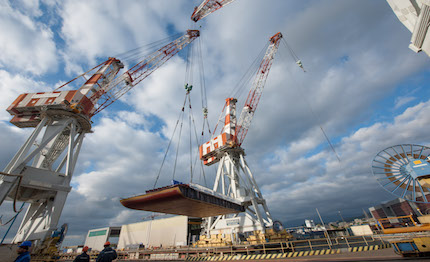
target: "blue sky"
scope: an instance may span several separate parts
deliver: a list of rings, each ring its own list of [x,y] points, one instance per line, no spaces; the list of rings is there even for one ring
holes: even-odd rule
[[[303,73],[281,46],[272,68],[258,109],[244,144],[248,162],[266,199],[273,216],[287,226],[300,225],[305,218],[317,219],[315,208],[319,210],[325,221],[339,220],[338,211],[346,218],[363,215],[361,210],[394,198],[378,186],[371,173],[370,163],[376,153],[389,146],[401,143],[414,143],[427,145],[430,137],[426,129],[429,123],[430,95],[427,85],[429,78],[429,57],[421,52],[417,54],[408,49],[410,33],[397,19],[384,0],[337,1],[327,0],[287,1],[239,0],[205,18],[197,25],[190,21],[191,12],[201,1],[157,0],[58,1],[54,0],[2,0],[0,4],[0,88],[2,95],[0,101],[0,164],[4,167],[29,135],[30,130],[21,130],[9,124],[10,116],[5,110],[20,93],[47,91],[85,71],[108,57],[167,37],[172,34],[201,26],[201,42],[207,92],[210,124],[214,127],[225,99],[231,92],[270,37],[280,31],[302,61],[307,72]],[[86,136],[72,182],[73,188],[66,203],[60,223],[69,223],[68,243],[82,243],[88,229],[141,221],[147,214],[122,208],[118,199],[150,189],[160,166],[184,98],[185,55],[176,56],[121,99],[94,118],[93,133]],[[187,146],[182,143],[177,175],[179,180],[189,181]],[[199,87],[192,91],[194,116],[201,127]],[[320,125],[325,129],[341,159],[339,163],[320,130]],[[11,203],[4,203],[0,209],[5,218],[12,216]],[[169,183],[170,173],[161,175],[160,185]],[[207,179],[213,183],[214,169],[208,168]],[[5,228],[0,228],[0,234],[4,234]]]

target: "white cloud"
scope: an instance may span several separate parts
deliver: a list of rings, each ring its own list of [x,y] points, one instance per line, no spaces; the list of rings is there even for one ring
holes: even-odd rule
[[[2,56],[0,56],[0,67],[5,68],[12,69],[16,71],[22,71],[31,73],[35,75],[40,75],[49,72],[55,72],[57,67],[56,47],[53,38],[53,33],[50,28],[41,23],[35,21],[31,18],[12,8],[7,1],[0,1],[0,30],[2,33],[0,36],[0,49],[2,52]]]
[[[18,0],[13,2],[16,2],[14,3],[16,7],[21,9],[25,14],[30,16],[33,17],[40,17],[42,14],[42,10],[40,9],[40,5],[39,0]]]
[[[394,197],[387,193],[381,188],[372,174],[370,166],[371,161],[376,154],[387,147],[398,144],[407,143],[426,144],[430,140],[430,136],[423,129],[430,124],[430,121],[427,116],[430,112],[430,100],[408,109],[396,117],[392,123],[377,123],[368,127],[361,128],[349,136],[343,138],[338,147],[339,153],[343,156],[340,164],[328,148],[324,151],[306,157],[294,154],[295,147],[293,143],[289,148],[278,150],[276,155],[280,158],[273,162],[269,175],[259,181],[268,200],[268,204],[277,216],[285,217],[290,220],[294,220],[296,213],[302,211],[309,216],[314,217],[314,208],[320,208],[327,213],[334,212],[338,209],[343,209],[342,203],[349,203],[349,207],[355,206],[355,212],[360,214],[361,208],[366,208]],[[281,208],[281,203],[288,203],[288,209]],[[294,214],[289,214],[286,210],[294,210]],[[339,196],[342,196],[342,201],[339,201]]]
[[[176,30],[185,31],[186,24],[177,19],[176,11],[184,8],[183,3],[176,1],[169,2],[169,8],[163,4],[153,1],[140,1],[132,0],[122,1],[114,0],[104,1],[102,5],[98,2],[94,2],[69,0],[64,2],[61,11],[61,15],[63,19],[63,23],[61,31],[62,36],[66,43],[66,49],[63,54],[67,63],[66,65],[70,73],[80,73],[80,71],[74,71],[83,63],[95,64],[98,57],[106,57],[115,55],[155,41],[167,37],[167,25],[171,24]]]
[[[185,70],[185,63],[177,58],[173,58],[166,64],[151,75],[141,84],[133,89],[124,99],[140,112],[144,112],[155,115],[166,121],[169,130],[165,132],[166,136],[171,134],[184,102],[186,92],[183,86],[183,81]],[[192,97],[199,97],[198,90],[192,90]],[[200,104],[192,103],[196,106]],[[195,113],[200,113],[199,111]]]
[[[5,121],[11,119],[11,115],[6,112],[7,107],[11,105],[14,100],[22,93],[49,91],[49,86],[42,82],[34,80],[20,74],[12,74],[4,70],[0,70],[0,91],[2,95],[0,97],[0,104],[4,107],[0,111],[0,119]]]
[[[114,217],[110,220],[110,224],[115,225],[121,225],[125,224],[131,220],[129,219],[135,219],[136,211],[135,211],[127,209],[119,212],[118,215]],[[142,213],[141,212],[143,218],[143,211]]]
[[[400,97],[396,98],[395,104],[394,108],[397,109],[406,104],[411,103],[409,102],[413,101],[417,99],[417,97],[410,96],[406,96],[404,97]]]
[[[156,153],[165,146],[165,142],[156,134],[130,126],[124,121],[124,117],[112,119],[106,118],[101,119],[100,124],[94,127],[94,133],[87,135],[84,147],[79,159],[83,162],[90,161],[90,166],[87,171],[76,176],[73,181],[78,184],[76,187],[77,192],[90,200],[99,201],[121,197],[126,197],[132,194],[140,193],[145,190],[142,186],[153,180],[160,165],[160,154]],[[125,111],[120,114],[125,115]],[[144,188],[149,189],[148,185]]]

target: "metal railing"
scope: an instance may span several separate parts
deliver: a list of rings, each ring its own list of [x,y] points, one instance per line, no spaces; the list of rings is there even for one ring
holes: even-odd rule
[[[166,260],[183,260],[188,256],[196,257],[217,256],[228,255],[232,256],[237,255],[244,255],[284,253],[302,251],[312,251],[328,249],[337,249],[384,244],[388,242],[382,237],[378,235],[371,235],[367,236],[356,236],[330,237],[331,242],[326,238],[298,240],[283,242],[272,242],[250,245],[236,245],[213,247],[190,247],[192,246],[153,250],[147,249],[141,249],[121,251],[117,251],[119,260],[138,260],[136,259],[149,260],[157,259]],[[65,261],[73,260],[77,254],[61,254],[59,261]]]
[[[327,249],[333,249],[348,248],[362,246],[378,245],[388,243],[378,235],[370,235],[368,236],[358,236],[332,237],[330,242],[327,238],[301,240],[297,240],[284,242],[275,242],[247,245],[238,245],[219,247],[189,248],[186,250],[178,249],[178,252],[184,252],[188,256],[209,256],[216,255],[214,256],[225,255],[241,255],[283,253],[301,251],[311,251]]]

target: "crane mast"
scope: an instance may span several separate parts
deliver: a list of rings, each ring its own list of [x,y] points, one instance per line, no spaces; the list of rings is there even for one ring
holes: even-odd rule
[[[230,3],[234,1],[235,0],[205,0],[197,7],[195,7],[194,11],[191,17],[191,19],[195,22],[196,22],[205,17],[211,13]]]
[[[26,240],[35,241],[35,245],[43,249],[43,244],[57,227],[60,216],[68,194],[72,188],[70,184],[85,134],[91,132],[91,118],[96,114],[114,102],[144,79],[199,36],[199,30],[188,30],[184,35],[159,49],[142,60],[123,74],[117,75],[124,66],[119,59],[111,57],[81,76],[91,75],[80,88],[75,90],[29,93],[21,94],[6,110],[13,116],[11,123],[20,128],[35,127],[32,133],[0,175],[0,205],[6,200],[10,200],[29,203],[28,209],[14,238],[13,243],[21,242]],[[75,78],[64,85],[67,85],[79,78]]]
[[[232,234],[247,232],[255,230],[265,231],[265,228],[273,226],[273,220],[262,194],[251,171],[245,159],[245,154],[241,146],[248,130],[261,96],[275,55],[279,46],[282,35],[280,32],[271,37],[268,47],[260,65],[244,106],[240,115],[239,121],[236,121],[236,107],[237,99],[233,98],[227,98],[223,111],[225,111],[224,124],[221,134],[207,142],[199,147],[200,157],[204,164],[208,166],[218,163],[217,173],[214,185],[212,190],[225,195],[238,201],[245,207],[245,213],[241,215],[220,216],[216,218],[212,217],[206,219],[205,230],[208,235],[231,231]],[[231,227],[232,224],[237,225],[237,227]]]

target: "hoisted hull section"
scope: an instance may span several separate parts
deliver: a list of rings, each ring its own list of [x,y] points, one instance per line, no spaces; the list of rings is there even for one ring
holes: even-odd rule
[[[145,194],[120,200],[121,204],[127,208],[148,211],[188,216],[193,217],[209,217],[243,212],[245,211],[244,207],[237,202],[217,195],[217,194],[209,192],[210,190],[201,188],[196,185],[180,184],[178,185],[170,186],[148,191]]]

